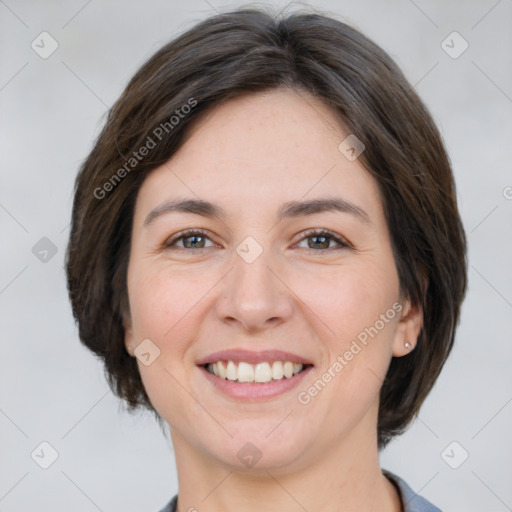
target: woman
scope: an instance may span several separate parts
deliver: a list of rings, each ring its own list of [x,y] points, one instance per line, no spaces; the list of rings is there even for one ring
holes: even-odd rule
[[[431,389],[452,347],[466,285],[466,240],[458,210],[452,172],[441,137],[425,107],[389,56],[354,28],[320,14],[293,14],[284,18],[248,8],[207,19],[161,49],[136,74],[110,112],[106,125],[77,177],[67,261],[68,288],[81,341],[104,360],[109,385],[132,409],[144,406],[169,425],[176,457],[179,491],[163,511],[297,510],[318,511],[435,511],[439,509],[414,493],[402,478],[380,468],[379,451],[408,427]]]

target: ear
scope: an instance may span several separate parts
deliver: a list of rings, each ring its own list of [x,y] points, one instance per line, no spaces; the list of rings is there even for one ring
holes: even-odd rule
[[[406,300],[402,303],[403,307],[401,314],[401,318],[396,329],[393,345],[393,356],[400,357],[407,355],[416,347],[421,329],[423,325],[423,312],[420,307],[412,305],[410,300]],[[412,344],[412,348],[407,348],[406,343]]]
[[[134,340],[132,324],[129,315],[123,315],[123,324],[125,333],[124,336],[124,341],[125,347],[128,353],[132,355],[135,348],[135,340]]]

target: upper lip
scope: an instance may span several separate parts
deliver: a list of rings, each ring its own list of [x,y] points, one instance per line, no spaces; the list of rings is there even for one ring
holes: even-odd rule
[[[287,361],[304,364],[312,364],[312,362],[305,358],[293,353],[279,350],[270,350],[254,351],[243,349],[231,349],[214,352],[197,360],[196,364],[200,366],[210,363],[215,363],[219,361],[247,362],[253,364],[264,362]]]

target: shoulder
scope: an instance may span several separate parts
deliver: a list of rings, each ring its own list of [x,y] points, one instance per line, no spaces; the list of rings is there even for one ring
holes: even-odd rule
[[[175,495],[169,503],[162,509],[158,512],[175,512],[176,508],[177,500],[178,495]]]
[[[424,498],[415,493],[407,483],[401,478],[387,470],[383,469],[382,472],[399,490],[404,507],[404,512],[443,512],[438,508]]]

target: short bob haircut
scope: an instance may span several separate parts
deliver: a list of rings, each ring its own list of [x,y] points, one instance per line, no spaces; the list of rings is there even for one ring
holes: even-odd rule
[[[458,210],[453,175],[443,141],[428,110],[389,55],[355,28],[315,11],[278,15],[260,9],[246,8],[214,16],[199,23],[160,49],[139,69],[109,113],[105,125],[78,174],[75,185],[70,238],[66,256],[67,286],[81,342],[103,360],[106,378],[113,392],[127,403],[130,411],[144,406],[161,420],[145,391],[135,359],[125,351],[123,320],[130,317],[126,282],[134,207],[138,191],[147,174],[170,159],[184,143],[194,120],[213,107],[242,94],[281,88],[308,93],[325,103],[340,119],[340,126],[363,142],[365,149],[358,160],[377,182],[389,230],[402,295],[423,310],[424,320],[415,350],[406,356],[393,358],[381,389],[377,429],[379,450],[395,436],[404,432],[432,388],[452,348],[467,283],[466,237]]]

